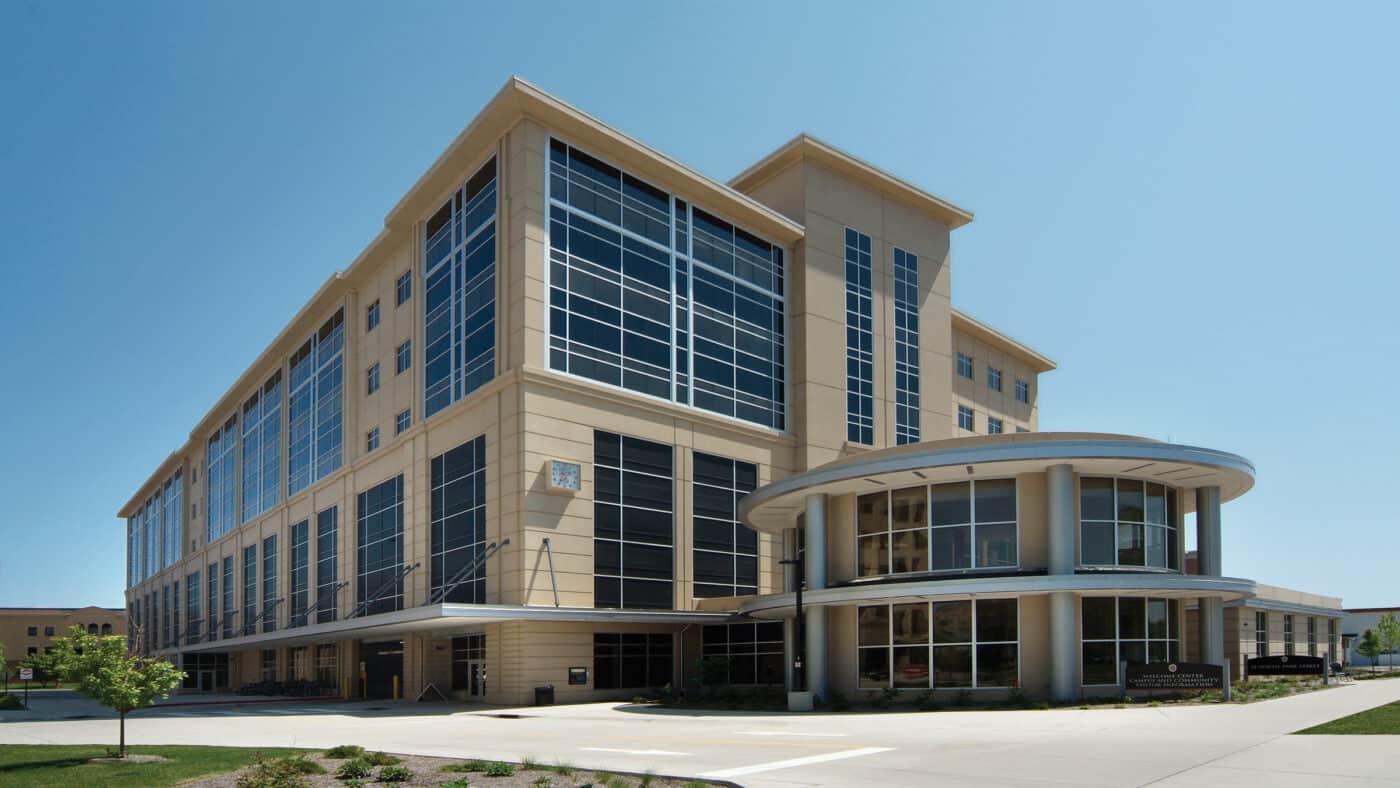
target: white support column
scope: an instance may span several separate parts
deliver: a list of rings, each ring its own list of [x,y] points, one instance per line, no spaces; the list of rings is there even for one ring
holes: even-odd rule
[[[1049,594],[1050,640],[1050,698],[1057,702],[1071,702],[1079,697],[1076,679],[1079,646],[1078,629],[1078,595],[1071,591],[1060,591]],[[1051,575],[1071,575],[1075,569],[1076,524],[1074,494],[1073,468],[1065,463],[1046,468],[1046,488],[1049,553],[1048,570]]]
[[[783,619],[784,633],[784,666],[785,686],[790,693],[795,687],[795,678],[793,674],[793,665],[796,654],[795,638],[797,629],[794,619]],[[797,556],[797,529],[789,528],[782,531],[782,560],[794,560]],[[790,564],[783,564],[783,591],[787,593],[795,592],[797,584],[797,566]]]
[[[826,553],[827,531],[826,525],[827,497],[823,494],[808,495],[806,499],[804,546],[804,573],[807,591],[825,589],[827,580],[827,562]],[[808,691],[825,702],[829,701],[827,658],[827,611],[825,607],[808,607],[805,612],[806,661],[804,666],[808,683]]]
[[[1197,559],[1197,573],[1203,576],[1220,577],[1222,573],[1221,550],[1221,505],[1220,488],[1215,485],[1196,489]],[[1204,663],[1222,666],[1226,671],[1226,684],[1224,696],[1229,699],[1230,667],[1226,662],[1224,651],[1224,634],[1223,601],[1220,597],[1201,597],[1198,601],[1198,630],[1200,659]]]

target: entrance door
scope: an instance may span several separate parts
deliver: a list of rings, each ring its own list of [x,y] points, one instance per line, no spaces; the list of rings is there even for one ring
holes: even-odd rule
[[[212,692],[214,689],[214,670],[197,670],[198,680],[198,686],[200,691],[207,692]]]
[[[469,698],[473,700],[481,700],[485,698],[487,681],[485,660],[475,660],[468,663],[468,674],[469,678],[468,691]]]
[[[361,658],[365,670],[364,687],[365,697],[369,699],[393,699],[394,683],[395,676],[402,680],[404,647],[402,641],[385,641],[387,642],[361,643]]]

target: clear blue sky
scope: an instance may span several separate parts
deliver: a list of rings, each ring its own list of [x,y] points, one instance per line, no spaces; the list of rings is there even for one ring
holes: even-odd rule
[[[1400,291],[1400,106],[1399,5],[1236,4],[720,3],[57,3],[0,2],[0,276],[6,286],[0,456],[0,605],[122,604],[125,529],[114,513],[330,273],[347,265],[381,226],[384,214],[513,72],[721,181],[804,129],[977,212],[953,237],[955,304],[1055,357],[1061,369],[1042,378],[1042,429],[1126,432],[1234,451],[1253,459],[1260,475],[1253,493],[1225,507],[1225,572],[1342,597],[1349,606],[1400,604],[1394,573],[1400,545],[1396,484],[1397,295]]]

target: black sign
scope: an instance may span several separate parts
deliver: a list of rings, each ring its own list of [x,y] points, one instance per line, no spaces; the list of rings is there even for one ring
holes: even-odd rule
[[[1170,662],[1127,665],[1126,672],[1126,690],[1222,690],[1224,685],[1223,670],[1222,666],[1200,663]]]
[[[1247,660],[1247,672],[1249,676],[1308,675],[1324,676],[1325,666],[1325,659],[1321,657],[1301,656],[1260,657]]]
[[[588,672],[586,667],[570,667],[568,670],[568,683],[571,685],[586,685],[588,682]]]

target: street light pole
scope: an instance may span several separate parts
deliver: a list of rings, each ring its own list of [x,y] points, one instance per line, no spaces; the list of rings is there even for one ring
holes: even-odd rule
[[[807,688],[805,673],[805,619],[803,613],[803,597],[804,575],[801,558],[782,559],[779,564],[788,565],[794,565],[796,569],[796,588],[795,611],[796,616],[794,660],[793,667],[793,683],[795,692],[805,692]]]

